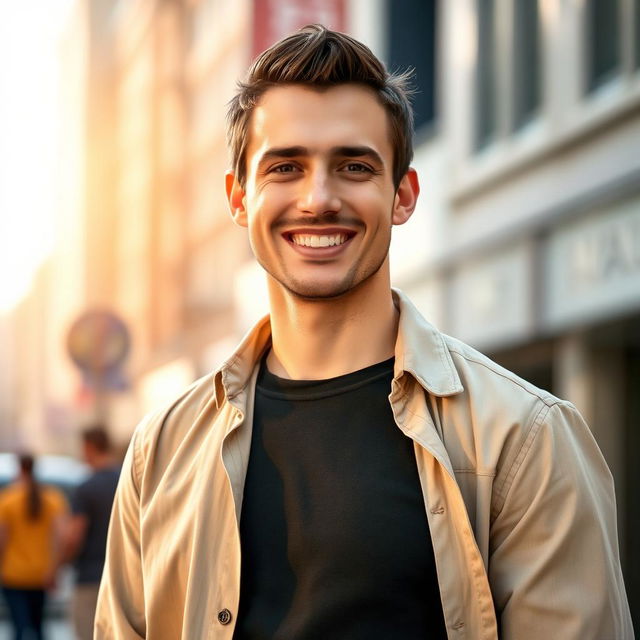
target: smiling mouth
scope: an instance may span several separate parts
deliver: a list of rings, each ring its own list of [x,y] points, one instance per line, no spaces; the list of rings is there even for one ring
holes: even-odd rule
[[[292,243],[298,246],[314,248],[324,248],[338,246],[345,244],[356,233],[339,232],[335,233],[316,233],[312,234],[308,233],[291,233],[285,234],[287,239]]]
[[[344,244],[347,238],[346,234],[320,235],[313,235],[291,234],[291,241],[295,244],[301,246],[317,248],[318,247],[326,247]]]

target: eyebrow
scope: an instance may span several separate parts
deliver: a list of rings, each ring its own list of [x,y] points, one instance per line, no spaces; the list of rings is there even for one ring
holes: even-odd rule
[[[384,162],[379,153],[369,146],[354,146],[345,145],[332,147],[329,151],[330,155],[347,157],[352,158],[366,157],[379,164],[384,166]],[[266,150],[260,159],[260,163],[271,160],[283,158],[287,158],[302,157],[311,155],[309,149],[303,146],[292,146],[288,147],[274,147]]]

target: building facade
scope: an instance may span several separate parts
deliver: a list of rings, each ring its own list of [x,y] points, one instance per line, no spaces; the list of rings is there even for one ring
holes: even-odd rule
[[[444,331],[465,340],[524,377],[575,403],[588,421],[615,477],[619,509],[619,530],[627,583],[635,617],[639,607],[639,556],[633,543],[640,523],[639,478],[633,454],[638,451],[640,334],[640,125],[639,3],[591,0],[581,2],[492,0],[462,1],[436,4],[438,39],[435,134],[417,146],[416,163],[429,192],[418,214],[423,233],[396,234],[396,251],[405,260],[395,278]]]
[[[391,251],[393,280],[441,330],[463,339],[532,382],[574,402],[587,419],[614,473],[619,503],[619,528],[626,579],[636,623],[640,625],[640,554],[633,543],[640,529],[639,475],[633,457],[640,448],[640,10],[638,0],[336,0],[332,2],[309,0],[101,0],[87,3],[89,35],[86,163],[85,265],[81,298],[87,308],[107,308],[117,313],[129,328],[133,346],[125,369],[126,387],[107,392],[105,413],[118,437],[125,443],[142,413],[168,401],[192,380],[214,369],[267,306],[263,274],[252,259],[245,233],[229,221],[222,179],[227,165],[224,123],[226,106],[253,55],[300,25],[318,21],[348,32],[368,44],[393,69],[414,68],[417,85],[415,159],[422,185],[419,207],[407,226],[395,228]],[[34,332],[41,346],[61,340],[39,322]],[[88,409],[72,396],[66,409],[80,424]],[[32,296],[33,313],[47,315],[42,296]],[[46,382],[39,396],[28,400],[37,406],[46,401]],[[47,361],[63,356],[50,347]],[[37,353],[27,369],[37,370]]]

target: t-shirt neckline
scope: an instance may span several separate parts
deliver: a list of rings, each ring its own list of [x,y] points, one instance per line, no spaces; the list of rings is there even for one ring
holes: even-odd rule
[[[337,395],[349,392],[383,378],[393,376],[395,356],[350,373],[327,379],[315,380],[293,380],[279,377],[268,370],[265,355],[261,362],[256,387],[256,391],[268,397],[279,399],[313,400]]]

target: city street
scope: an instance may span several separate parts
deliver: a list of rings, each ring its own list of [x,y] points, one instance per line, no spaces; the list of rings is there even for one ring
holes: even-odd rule
[[[45,626],[45,640],[74,640],[74,635],[69,622],[63,619],[46,621]],[[11,630],[7,620],[0,620],[0,640],[10,640],[11,636]]]
[[[425,573],[436,617],[462,630],[536,627],[539,637],[564,640],[587,614],[580,636],[640,640],[640,29],[640,0],[130,0],[6,0],[0,11],[0,576],[7,585],[46,585],[44,640],[77,640],[86,634],[72,616],[75,586],[101,580],[116,600],[144,599],[146,631],[199,639],[217,629],[281,620],[283,629],[318,619],[327,638],[339,636],[367,598],[379,601],[384,585],[397,585],[383,612],[370,611],[358,625],[378,625],[381,637],[403,637],[423,619],[414,580],[420,562],[448,570]],[[265,560],[283,596],[274,602],[254,584]],[[13,640],[6,599],[0,585],[0,640]],[[218,594],[220,579],[244,595],[242,611]],[[246,511],[241,542],[232,527],[242,507]],[[325,612],[326,599],[339,600],[340,617]],[[264,536],[261,509],[277,524]],[[255,605],[246,603],[247,581],[256,586]],[[318,568],[341,581],[317,581]],[[62,565],[53,586],[48,569]],[[93,604],[78,612],[93,620]],[[545,610],[513,604],[542,602]]]

